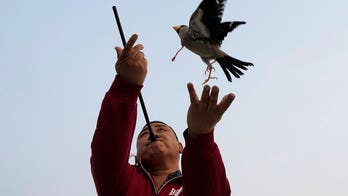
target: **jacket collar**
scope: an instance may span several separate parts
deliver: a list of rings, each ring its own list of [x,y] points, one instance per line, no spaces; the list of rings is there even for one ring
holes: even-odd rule
[[[169,174],[168,175],[164,183],[162,184],[165,184],[170,181],[174,179],[182,178],[182,174],[180,170],[178,170]],[[141,158],[135,157],[136,163],[134,164],[150,177],[151,181],[152,180],[150,172],[146,169],[142,163]]]

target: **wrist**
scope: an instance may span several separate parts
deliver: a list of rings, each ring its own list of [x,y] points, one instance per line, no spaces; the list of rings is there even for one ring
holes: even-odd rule
[[[190,131],[188,128],[188,137],[193,138],[191,139],[195,139],[199,137],[199,134],[195,133],[196,132]]]
[[[211,132],[207,134],[200,134],[197,138],[193,138],[189,135],[189,131],[190,130],[186,129],[183,134],[185,141],[185,147],[187,151],[187,148],[194,150],[197,152],[197,150],[200,151],[206,151],[214,142],[214,131]],[[204,148],[201,147],[205,146],[204,147]]]
[[[187,129],[188,135],[189,137],[193,139],[195,139],[201,136],[209,134],[212,132],[213,132],[214,129],[208,130],[204,131],[206,130],[199,130],[199,132],[197,128],[197,130],[194,130],[189,128]]]
[[[141,85],[137,85],[133,83],[128,82],[118,75],[117,74],[108,92],[111,96],[117,96],[119,100],[120,100],[127,103],[135,103],[138,97],[143,86]]]

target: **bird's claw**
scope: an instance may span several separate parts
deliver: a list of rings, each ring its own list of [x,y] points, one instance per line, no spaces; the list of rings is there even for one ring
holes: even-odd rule
[[[204,85],[211,79],[219,79],[216,77],[212,77],[211,74],[212,71],[215,71],[215,68],[212,66],[207,66],[207,68],[205,72],[206,75],[208,71],[208,78],[201,84]]]
[[[207,72],[210,76],[211,72],[211,71],[215,72],[215,68],[212,66],[207,66],[206,70],[205,71],[205,75],[207,75]]]
[[[201,84],[204,85],[209,82],[210,79],[216,79],[217,80],[219,78],[215,77],[209,77],[205,80],[203,80],[205,81]]]

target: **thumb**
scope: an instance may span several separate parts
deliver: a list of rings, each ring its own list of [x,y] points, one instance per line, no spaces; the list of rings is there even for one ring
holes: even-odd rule
[[[119,47],[115,47],[115,48],[117,55],[118,60],[119,59],[121,54],[123,50],[123,49]]]

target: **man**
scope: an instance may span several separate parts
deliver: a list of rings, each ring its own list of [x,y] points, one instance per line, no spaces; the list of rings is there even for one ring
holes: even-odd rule
[[[147,126],[146,125],[137,137],[137,156],[135,165],[130,165],[128,161],[136,122],[137,110],[137,99],[144,82],[147,72],[147,61],[142,51],[143,47],[140,43],[134,46],[138,36],[133,34],[123,49],[116,47],[117,56],[116,69],[117,74],[109,90],[104,97],[92,143],[91,169],[98,195],[102,196],[135,195],[144,196],[161,195],[171,195],[200,196],[205,195],[218,196],[231,194],[229,183],[226,176],[225,170],[218,147],[214,141],[213,132],[215,126],[232,102],[235,96],[231,94],[225,95],[221,102],[217,103],[219,88],[215,87],[204,86],[201,98],[199,99],[192,84],[187,84],[191,102],[187,116],[188,129],[184,131],[186,145],[184,149],[172,128],[163,122],[157,121],[152,122],[151,126],[156,138],[156,142],[151,142]],[[179,157],[182,152],[182,175],[179,169]]]

